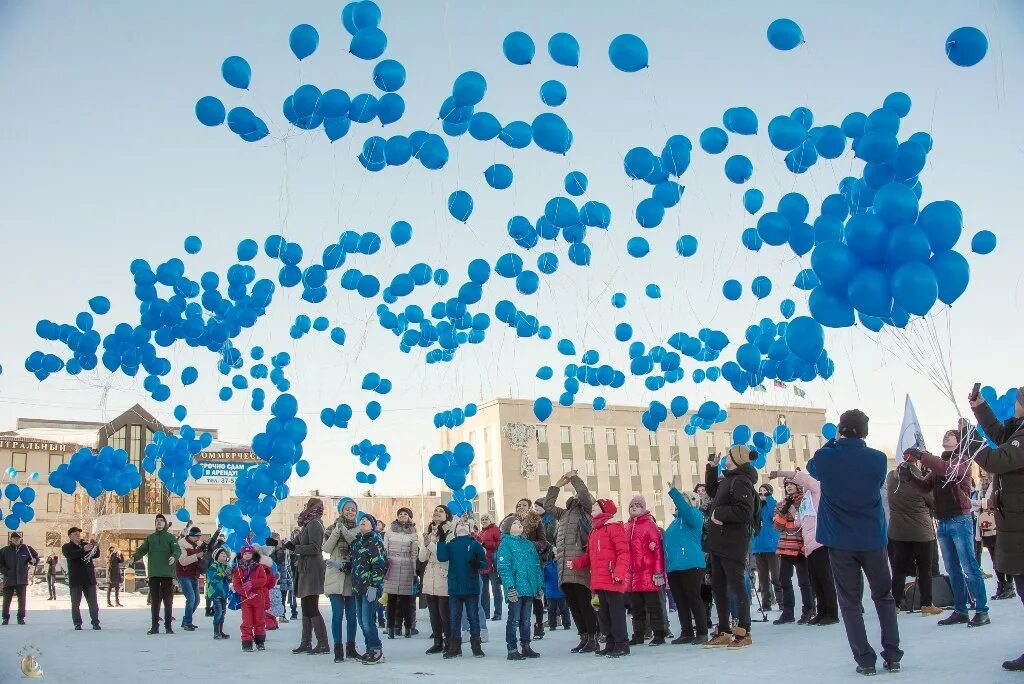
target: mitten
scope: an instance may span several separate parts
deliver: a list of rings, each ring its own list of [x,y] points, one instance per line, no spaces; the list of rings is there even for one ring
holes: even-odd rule
[[[366,597],[367,601],[371,602],[375,602],[377,598],[377,589],[374,587],[369,587],[366,592]]]
[[[519,599],[518,591],[514,588],[510,588],[506,591],[506,595],[508,602],[513,603],[517,602]]]
[[[662,573],[658,573],[653,575],[653,581],[655,586],[659,587],[664,586],[665,582],[665,577]]]

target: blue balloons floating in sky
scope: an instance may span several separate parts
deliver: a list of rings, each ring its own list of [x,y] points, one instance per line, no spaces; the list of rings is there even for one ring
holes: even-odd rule
[[[579,66],[580,47],[576,38],[572,34],[561,32],[553,35],[548,42],[548,52],[553,61],[564,66],[575,67]]]
[[[502,47],[503,53],[508,61],[516,65],[527,65],[531,63],[535,55],[536,49],[533,39],[526,33],[520,31],[516,31],[507,35],[504,40]]]
[[[795,48],[805,41],[802,31],[798,24],[792,20],[787,18],[780,18],[775,20],[768,26],[767,33],[767,37],[770,44],[775,48],[782,51],[788,51]]]
[[[293,53],[297,59],[302,60],[314,53],[317,48],[319,41],[319,35],[316,29],[312,26],[308,24],[301,24],[294,27],[291,32],[289,38],[289,45]]]
[[[610,60],[615,67],[621,71],[629,73],[636,72],[648,66],[648,49],[643,40],[634,34],[621,34],[612,40],[609,46],[608,52]]]
[[[239,56],[230,56],[223,61],[221,71],[224,79],[227,84],[239,89],[248,89],[251,79],[251,67],[245,59]]]
[[[945,51],[948,58],[953,64],[963,67],[970,67],[979,63],[986,55],[988,48],[988,39],[982,31],[974,27],[965,26],[957,29],[950,33],[945,42]]]

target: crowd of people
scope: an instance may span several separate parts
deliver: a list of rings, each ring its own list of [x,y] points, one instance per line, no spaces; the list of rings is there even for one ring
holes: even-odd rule
[[[333,654],[336,662],[384,663],[384,640],[417,636],[417,603],[428,608],[431,655],[458,658],[466,641],[473,656],[483,658],[489,623],[505,622],[506,657],[510,662],[541,657],[533,646],[548,630],[575,628],[580,640],[571,652],[619,658],[638,646],[684,645],[731,650],[752,647],[751,616],[753,605],[764,615],[778,606],[776,625],[831,626],[843,622],[858,674],[875,674],[878,656],[866,633],[862,604],[865,578],[880,622],[882,668],[898,672],[902,656],[897,615],[905,611],[934,617],[945,612],[936,602],[953,606],[937,625],[989,626],[988,594],[979,559],[984,548],[993,556],[997,584],[992,601],[1024,594],[1024,387],[1012,419],[1000,423],[981,397],[971,396],[971,405],[988,445],[966,420],[945,434],[941,456],[910,447],[891,471],[884,454],[867,446],[868,417],[857,409],[842,414],[837,435],[814,454],[804,470],[770,472],[762,484],[753,463],[759,455],[742,444],[708,460],[704,481],[689,491],[668,487],[675,514],[662,530],[641,495],[634,496],[620,521],[615,501],[596,497],[574,470],[565,474],[538,501],[523,500],[498,524],[488,515],[454,517],[446,506],[437,506],[420,534],[410,508],[400,508],[390,526],[359,510],[354,499],[341,499],[337,520],[325,527],[323,501],[310,498],[286,539],[276,534],[261,545],[252,540],[233,555],[217,530],[206,542],[197,526],[172,536],[162,515],[132,558],[147,560],[152,634],[159,634],[162,605],[164,632],[172,633],[174,580],[185,597],[184,611],[177,618],[181,630],[192,631],[199,600],[198,577],[205,573],[205,596],[214,639],[231,639],[224,629],[226,615],[238,611],[243,651],[264,650],[268,632],[301,615],[301,637],[294,654]],[[74,628],[82,629],[81,600],[85,597],[93,629],[100,629],[94,562],[100,549],[73,527],[62,550],[67,567]],[[11,600],[18,598],[18,622],[24,624],[29,567],[41,561],[16,532],[0,554],[3,577],[3,624],[8,624]],[[948,577],[949,601],[936,601],[938,551]],[[109,578],[119,577],[123,557],[112,547],[108,555]],[[1003,663],[1005,669],[1024,671],[1023,656]],[[330,631],[319,604],[326,593],[330,607]],[[557,504],[563,488],[574,490],[562,506]],[[980,484],[971,482],[974,464],[980,467]],[[669,619],[675,611],[678,636]]]

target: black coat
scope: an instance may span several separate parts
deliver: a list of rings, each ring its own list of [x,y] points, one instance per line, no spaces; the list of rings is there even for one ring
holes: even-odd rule
[[[706,473],[706,489],[712,498],[706,530],[704,550],[708,553],[744,563],[748,557],[754,524],[757,473],[751,464],[746,464],[732,470],[727,470],[720,481],[717,477],[717,465],[708,465]],[[711,518],[718,520],[721,524],[716,524]]]
[[[1000,424],[987,404],[982,404],[973,410],[980,425],[991,440],[1000,446],[996,448],[982,448],[975,456],[975,461],[980,467],[994,476],[993,494],[995,501],[996,528],[998,541],[995,553],[995,569],[1010,575],[1024,575],[1024,421],[1015,418]]]
[[[17,546],[9,544],[0,551],[0,573],[4,577],[5,586],[20,586],[29,584],[29,565],[39,562],[39,557],[33,548],[23,543]]]
[[[69,542],[62,545],[62,553],[67,561],[67,578],[69,587],[85,587],[97,585],[93,560],[97,554],[99,548],[95,547],[86,553],[82,545]]]
[[[124,558],[118,551],[113,554],[107,556],[107,576],[108,582],[112,585],[119,585],[123,580],[122,565],[124,562]]]

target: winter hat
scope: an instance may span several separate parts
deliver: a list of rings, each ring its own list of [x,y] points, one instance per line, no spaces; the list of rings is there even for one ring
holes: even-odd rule
[[[155,516],[154,522],[158,520],[162,520],[165,524],[165,528],[167,522],[165,517],[163,514],[159,513]]]
[[[501,522],[499,527],[501,534],[511,534],[511,527],[513,523],[519,519],[514,514],[508,514]]]
[[[648,511],[647,501],[644,496],[638,494],[632,497],[629,504],[629,508],[631,508],[635,505],[639,505],[643,510],[644,512]]]
[[[230,552],[224,547],[220,547],[214,554],[214,560],[218,560],[222,554],[227,556],[230,560]]]
[[[365,512],[360,520],[360,523],[364,519],[368,519],[371,525],[372,530],[376,530],[377,524],[377,519],[373,515]]]
[[[684,491],[680,493],[684,499],[691,507],[696,508],[699,506],[700,500],[699,496],[695,493],[690,491]]]
[[[413,519],[413,513],[411,509],[407,507],[400,507],[396,513],[396,517],[404,512],[408,515],[410,519]]]
[[[773,496],[774,492],[774,490],[771,484],[766,482],[759,486],[765,488],[767,491],[767,495],[769,496]]]
[[[467,519],[460,518],[456,524],[455,528],[455,532],[456,536],[465,536],[469,535],[471,530],[470,523]]]
[[[544,508],[545,497],[542,497],[537,499],[534,503],[537,506]]]
[[[434,510],[438,509],[438,508],[442,509],[445,515],[446,522],[450,522],[452,519],[452,514],[448,507],[442,504],[437,506],[436,506]]]
[[[843,437],[863,439],[868,435],[868,427],[869,419],[867,415],[858,409],[853,409],[845,412],[840,416],[840,420],[838,426],[838,433]]]
[[[186,536],[193,537],[197,537],[202,535],[201,531],[199,527],[193,525],[189,530]]]
[[[340,513],[346,505],[350,504],[358,510],[358,505],[352,498],[348,497],[342,497],[338,502],[337,509]]]
[[[253,545],[249,544],[244,544],[240,549],[238,553],[239,559],[247,553],[251,553],[255,556],[258,555],[258,550]]]
[[[12,531],[9,536],[10,539],[17,538],[23,538],[23,534],[17,531]]]
[[[275,547],[279,545],[279,540],[273,537],[268,537],[265,541],[265,546],[271,547]]]
[[[747,464],[755,460],[758,456],[758,454],[745,445],[734,445],[728,450],[727,467],[730,461],[737,467]]]
[[[603,498],[597,500],[597,503],[601,509],[603,513],[610,515],[615,515],[618,510],[616,504],[610,499]]]

